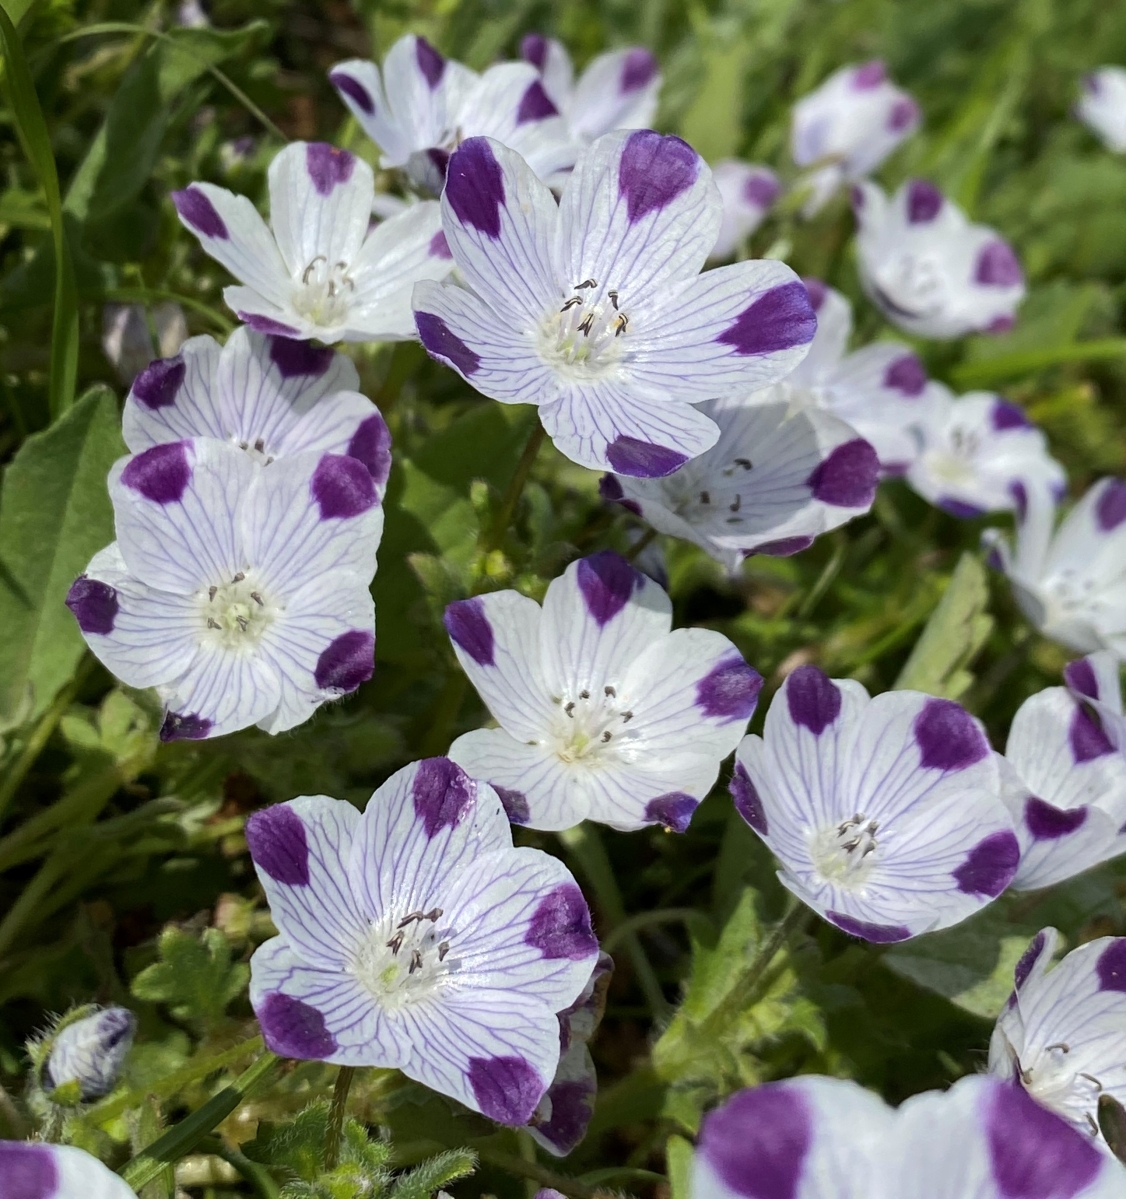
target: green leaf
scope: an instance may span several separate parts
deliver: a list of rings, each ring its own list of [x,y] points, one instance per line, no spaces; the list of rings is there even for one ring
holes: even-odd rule
[[[5,471],[0,502],[0,718],[15,711],[30,696],[29,720],[42,713],[72,674],[85,649],[76,621],[63,604],[72,581],[83,571],[93,554],[113,540],[115,524],[105,481],[111,464],[124,452],[116,400],[106,387],[93,388],[51,428],[28,438]]]
[[[978,558],[967,551],[962,556],[942,598],[932,614],[895,683],[895,688],[921,691],[944,698],[957,699],[970,687],[974,677],[967,668],[981,649],[993,626],[993,620],[985,611],[989,597],[986,572]]]
[[[734,29],[725,24],[722,29],[717,29],[704,53],[702,86],[681,121],[681,135],[707,160],[712,162],[736,154],[742,141],[741,118],[743,83],[749,60],[747,43]]]
[[[132,992],[137,998],[167,1004],[175,1018],[209,1028],[219,1023],[227,1006],[244,988],[249,977],[249,969],[244,963],[231,963],[231,945],[219,929],[207,928],[200,939],[174,926],[168,926],[161,935],[159,946],[160,961],[141,971],[133,981]]]
[[[391,1199],[429,1199],[434,1192],[447,1185],[472,1174],[477,1166],[477,1155],[467,1149],[456,1149],[441,1153],[421,1163],[407,1173],[400,1175],[390,1193]]]

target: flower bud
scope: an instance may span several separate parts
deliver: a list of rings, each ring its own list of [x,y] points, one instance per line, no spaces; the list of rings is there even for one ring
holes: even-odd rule
[[[124,1059],[132,1043],[136,1028],[136,1018],[132,1012],[122,1007],[111,1007],[96,1011],[85,1017],[63,1026],[55,1038],[44,1072],[44,1085],[53,1090],[76,1083],[81,1099],[87,1101],[99,1098],[107,1094],[115,1084]]]

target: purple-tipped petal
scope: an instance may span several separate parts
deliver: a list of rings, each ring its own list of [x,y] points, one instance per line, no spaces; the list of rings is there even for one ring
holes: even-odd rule
[[[310,482],[310,492],[319,509],[322,520],[355,518],[375,505],[378,499],[372,477],[367,468],[356,459],[346,455],[323,454]]]
[[[300,337],[300,330],[294,327],[269,317],[253,312],[245,312],[240,310],[237,314],[242,321],[250,328],[261,333],[277,337],[294,339]]]
[[[447,632],[453,642],[481,666],[494,666],[495,639],[493,629],[486,613],[483,601],[478,596],[470,599],[452,602],[445,610],[443,622]]]
[[[935,502],[935,506],[958,519],[974,519],[984,515],[984,510],[979,506],[949,497],[939,497]]]
[[[919,119],[919,108],[915,101],[907,96],[896,101],[888,115],[887,124],[888,129],[893,132],[901,132],[908,128]]]
[[[355,158],[351,153],[325,143],[314,142],[306,144],[306,169],[315,189],[320,195],[327,196],[339,185],[346,183],[351,178],[355,165]]]
[[[446,359],[463,374],[469,376],[479,369],[481,361],[480,357],[454,333],[449,328],[442,318],[434,314],[420,311],[415,311],[415,321],[420,340],[425,349],[434,357]]]
[[[837,927],[850,935],[878,944],[888,944],[895,943],[908,939],[912,936],[911,930],[903,926],[886,925],[858,920],[845,914],[830,910],[825,913],[827,919]]]
[[[1040,932],[1033,938],[1017,963],[1014,974],[1014,987],[1019,990],[1025,983],[1032,969],[1043,950],[1046,938],[1044,932]]]
[[[812,472],[807,482],[815,499],[833,506],[851,508],[869,506],[873,501],[879,480],[880,465],[875,449],[864,439],[856,439],[837,446]]]
[[[781,187],[776,178],[765,173],[749,175],[742,187],[743,196],[748,203],[763,209],[768,209],[774,204],[780,193]]]
[[[589,614],[602,627],[609,623],[625,606],[634,592],[643,586],[644,578],[634,567],[618,554],[606,550],[579,561],[577,572],[577,582]]]
[[[592,930],[589,908],[580,889],[574,883],[566,883],[555,888],[541,901],[533,915],[524,939],[526,943],[539,949],[545,958],[579,960],[598,953],[598,943]]]
[[[986,244],[979,253],[975,273],[975,281],[986,286],[1011,287],[1019,286],[1023,281],[1023,273],[1019,262],[1011,248],[1005,241],[996,240]]]
[[[923,768],[950,771],[964,770],[989,755],[990,747],[979,725],[959,704],[950,700],[932,698],[927,701],[914,723],[914,735],[920,751],[920,764]]]
[[[477,229],[494,240],[500,237],[500,209],[507,202],[502,171],[486,138],[472,137],[463,142],[451,158],[447,170],[445,196],[457,217],[465,224]]]
[[[631,477],[652,478],[665,477],[680,468],[688,459],[686,455],[672,449],[625,436],[618,436],[607,448],[607,458],[614,471]]]
[[[522,97],[517,110],[516,122],[518,126],[524,124],[542,120],[558,115],[558,110],[547,94],[540,80],[534,80],[528,87]]]
[[[808,549],[813,543],[815,539],[811,536],[796,536],[763,543],[748,552],[746,556],[753,554],[758,554],[781,557],[788,557]]]
[[[299,377],[318,378],[325,374],[332,364],[335,354],[331,348],[314,346],[309,342],[285,337],[271,337],[269,348],[269,357],[284,379]]]
[[[278,804],[253,813],[246,822],[245,834],[252,861],[276,882],[291,886],[307,886],[310,880],[308,842],[305,825],[296,812],[286,804]]]
[[[995,430],[1001,431],[1018,428],[1032,428],[1033,426],[1021,406],[1010,401],[999,399],[994,402],[991,415],[991,422]]]
[[[428,251],[429,256],[439,258],[446,260],[452,260],[453,255],[443,230],[438,230],[432,238]]]
[[[276,992],[267,995],[256,1012],[267,1048],[278,1055],[303,1060],[324,1060],[337,1050],[337,1042],[327,1027],[322,1013],[314,1007],[282,993]]]
[[[491,1058],[470,1058],[468,1065],[468,1079],[480,1109],[484,1115],[502,1124],[521,1126],[530,1121],[545,1090],[544,1082],[527,1060],[517,1056]]]
[[[1023,481],[1018,479],[1013,481],[1009,484],[1009,492],[1013,499],[1015,510],[1018,520],[1022,521],[1026,519],[1028,508],[1028,497],[1027,490]]]
[[[386,424],[381,415],[374,413],[358,426],[349,441],[346,451],[347,455],[360,461],[367,469],[377,487],[382,487],[388,479],[391,463],[391,438]]]
[[[180,740],[202,740],[208,737],[213,724],[210,719],[194,713],[179,713],[167,711],[158,736],[163,743]]]
[[[656,58],[650,51],[642,47],[630,49],[625,58],[620,79],[619,91],[624,94],[640,90],[648,85],[657,74],[658,66]]]
[[[523,60],[535,66],[538,70],[542,71],[546,63],[548,48],[548,41],[542,34],[531,33],[524,36],[521,43],[520,53]]]
[[[1104,991],[1126,992],[1126,938],[1115,938],[1100,956],[1096,968],[1100,989]]]
[[[329,80],[337,90],[352,99],[362,111],[369,115],[374,113],[374,102],[366,88],[350,75],[342,71],[338,71],[329,74]]]
[[[814,312],[819,312],[827,296],[829,290],[826,284],[819,279],[812,277],[803,277],[802,282],[805,287],[810,304]]]
[[[912,353],[907,353],[896,359],[888,366],[883,378],[883,386],[899,391],[905,396],[914,398],[922,394],[927,384],[927,375],[924,367],[918,356]]]
[[[185,378],[186,366],[182,356],[153,360],[134,380],[131,390],[132,396],[151,410],[172,406],[175,402],[176,395]]]
[[[112,632],[119,608],[116,588],[82,574],[72,585],[64,602],[74,615],[82,632],[88,634],[107,635]]]
[[[1072,717],[1069,728],[1069,743],[1076,763],[1083,763],[1115,752],[1115,747],[1094,715],[1081,707],[1077,707]]]
[[[521,792],[492,784],[511,824],[526,825],[530,819],[530,807],[526,796]]]
[[[770,289],[752,302],[716,340],[720,344],[730,345],[741,356],[768,354],[807,344],[812,341],[817,329],[817,320],[810,303],[806,287],[799,279]]]
[[[836,720],[840,713],[842,703],[841,694],[834,682],[815,666],[807,665],[796,668],[787,678],[785,687],[788,710],[793,721],[819,735]]]
[[[748,773],[741,763],[737,762],[729,787],[736,809],[750,827],[763,836],[768,835],[768,824],[760,797]]]
[[[725,720],[749,720],[755,709],[763,681],[761,675],[736,654],[720,662],[696,684],[696,704],[709,718]]]
[[[415,42],[416,60],[419,68],[426,80],[431,91],[437,88],[443,77],[446,66],[446,59],[423,37],[417,36]]]
[[[428,837],[432,838],[444,828],[457,826],[472,807],[476,794],[475,787],[463,770],[448,758],[436,757],[420,761],[412,787],[413,804],[416,814],[422,822]]]
[[[1087,819],[1088,810],[1086,806],[1070,809],[1060,809],[1036,797],[1030,797],[1025,801],[1024,816],[1025,824],[1034,840],[1055,840],[1070,834],[1081,828]]]
[[[184,440],[155,446],[133,457],[125,467],[120,477],[123,484],[153,502],[164,505],[180,501],[191,479],[192,470],[187,451],[189,443]]]
[[[627,200],[627,216],[630,224],[634,224],[650,213],[663,209],[694,184],[699,174],[702,160],[686,142],[676,136],[663,136],[650,130],[638,130],[630,135],[623,150],[619,165],[619,192]]]
[[[962,892],[994,898],[1002,893],[1011,881],[1019,865],[1020,853],[1019,844],[1015,835],[1008,831],[999,831],[983,839],[969,854],[966,859],[952,874]]]
[[[54,1199],[59,1188],[60,1182],[57,1165],[51,1148],[45,1144],[10,1141],[0,1141],[0,1177],[3,1181],[3,1194],[11,1199]]]
[[[552,1145],[559,1155],[566,1156],[583,1140],[593,1114],[593,1103],[596,1090],[595,1086],[590,1080],[581,1079],[555,1082],[547,1091],[551,1102],[551,1116],[549,1120],[535,1126],[537,1134]],[[565,1199],[559,1192],[545,1189],[537,1192],[534,1199]]]
[[[876,59],[861,65],[854,70],[851,81],[853,88],[857,90],[871,90],[877,87],[885,81],[887,77],[886,67],[882,60]]]
[[[782,1083],[774,1083],[739,1092],[718,1109],[708,1114],[702,1122],[697,1152],[703,1155],[711,1169],[731,1193],[751,1199],[797,1199],[807,1157],[812,1146],[814,1131],[813,1113],[799,1091]]]
[[[909,222],[914,224],[930,222],[936,218],[944,203],[942,194],[934,185],[924,180],[912,180],[908,186],[907,203],[907,214]]]
[[[225,224],[212,202],[202,190],[193,185],[185,189],[171,192],[172,200],[181,218],[193,229],[204,236],[224,240],[229,239],[229,233]]]
[[[671,792],[649,801],[646,806],[644,818],[649,823],[658,824],[670,832],[684,833],[688,828],[694,813],[700,801],[694,797],[682,792]]]
[[[1090,698],[1099,699],[1099,689],[1098,682],[1093,668],[1087,658],[1081,658],[1068,663],[1064,669],[1064,676],[1067,687],[1073,691]]]
[[[1117,479],[1111,479],[1103,491],[1096,505],[1096,517],[1099,528],[1105,532],[1111,532],[1126,520],[1126,484]]]
[[[342,695],[350,693],[372,677],[374,669],[375,636],[370,630],[349,630],[335,638],[319,656],[314,674],[315,681],[318,688]]]

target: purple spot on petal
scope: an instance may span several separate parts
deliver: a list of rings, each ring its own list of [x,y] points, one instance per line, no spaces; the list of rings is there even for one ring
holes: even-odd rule
[[[936,218],[944,202],[942,194],[935,186],[925,180],[913,180],[908,184],[907,203],[907,216],[910,223],[928,223]]]
[[[535,1125],[538,1135],[548,1141],[561,1156],[566,1156],[582,1141],[593,1114],[593,1099],[597,1088],[592,1081],[583,1079],[554,1082],[547,1093],[551,1103],[551,1116],[548,1121]],[[540,1199],[544,1196],[564,1198],[558,1191],[542,1190],[537,1192],[535,1199]]]
[[[978,283],[988,286],[1011,287],[1020,285],[1023,281],[1023,274],[1018,260],[1008,244],[1000,240],[995,240],[986,244],[979,253],[974,277]]]
[[[1094,715],[1084,708],[1077,705],[1071,719],[1069,730],[1069,742],[1076,763],[1080,764],[1113,753],[1115,748],[1102,726]]]
[[[929,698],[914,722],[914,735],[920,751],[920,764],[922,768],[949,771],[963,770],[987,757],[991,751],[984,733],[976,720],[960,705],[952,700]]]
[[[377,496],[371,474],[363,463],[347,455],[323,454],[310,480],[310,492],[319,509],[321,520],[355,518],[376,505]]]
[[[590,616],[603,628],[626,606],[634,591],[643,587],[644,577],[634,567],[618,554],[607,549],[579,561],[577,568],[577,583]]]
[[[1010,331],[1015,325],[1015,317],[1010,314],[1003,314],[994,317],[986,327],[985,332],[992,334],[1000,334]]]
[[[607,448],[607,460],[616,472],[633,477],[651,478],[664,477],[674,472],[688,460],[687,456],[673,449],[625,436],[618,436]]]
[[[1110,991],[1126,992],[1126,938],[1115,938],[1100,956],[1096,968],[1101,990]]]
[[[994,898],[1002,893],[1011,881],[1019,865],[1020,853],[1019,844],[1015,835],[1006,829],[989,835],[970,851],[966,859],[952,874],[962,892]]]
[[[657,73],[658,66],[656,58],[650,51],[642,47],[630,49],[625,58],[620,79],[620,93],[625,94],[642,89],[650,83]]]
[[[768,209],[775,203],[780,191],[780,185],[773,175],[759,172],[748,177],[744,183],[742,189],[743,197],[748,203],[763,209]]]
[[[370,630],[349,630],[335,638],[319,655],[314,674],[315,684],[322,690],[342,695],[350,693],[372,677],[374,670],[375,636]]]
[[[1071,690],[1089,698],[1099,699],[1099,688],[1097,678],[1090,661],[1085,657],[1068,663],[1065,667],[1063,672],[1066,685]]]
[[[625,496],[619,480],[612,474],[607,473],[600,478],[599,485],[599,491],[601,498],[609,502],[620,501]]]
[[[420,761],[412,786],[413,803],[416,814],[422,821],[428,837],[432,838],[444,828],[457,826],[474,805],[476,798],[476,787],[462,769],[448,758],[436,757]]]
[[[193,185],[185,189],[171,192],[173,202],[179,214],[185,223],[202,236],[224,240],[229,239],[229,233],[225,224],[209,197],[199,188]]]
[[[717,343],[732,346],[735,353],[744,356],[774,353],[812,342],[817,328],[817,320],[810,303],[806,287],[799,279],[773,288],[758,297],[741,312],[730,326],[715,339]]]
[[[253,863],[275,881],[290,886],[307,886],[310,881],[307,830],[299,815],[287,804],[278,804],[253,813],[246,822],[245,835]]]
[[[1043,950],[1045,942],[1045,934],[1041,931],[1031,941],[1016,965],[1014,976],[1014,986],[1018,989],[1024,985],[1032,969]]]
[[[521,42],[521,58],[533,65],[539,70],[543,70],[546,62],[548,47],[547,39],[539,34],[532,33],[525,35]]]
[[[884,374],[882,383],[884,387],[896,390],[909,397],[916,397],[923,393],[927,384],[927,375],[924,367],[918,356],[912,353],[907,353],[891,362]]]
[[[473,1057],[468,1060],[467,1076],[478,1105],[483,1114],[499,1123],[515,1126],[528,1124],[545,1090],[545,1084],[534,1069],[524,1058],[517,1055],[491,1058]]]
[[[450,639],[480,666],[494,666],[495,641],[493,629],[486,613],[484,603],[480,597],[456,601],[448,605],[443,616],[443,622]]]
[[[299,377],[319,377],[326,373],[332,364],[335,355],[331,348],[313,346],[310,342],[284,337],[271,337],[269,344],[269,357],[284,379]]]
[[[54,1199],[60,1183],[54,1152],[49,1145],[10,1141],[0,1141],[0,1177],[3,1181],[3,1194],[6,1199]],[[87,1179],[89,1189],[95,1189]]]
[[[526,796],[521,792],[492,784],[494,790],[497,794],[511,824],[526,825],[530,819],[530,808]]]
[[[162,743],[181,740],[201,740],[207,738],[213,725],[211,719],[192,713],[178,713],[169,710],[166,714],[158,735]]]
[[[620,194],[626,199],[628,222],[633,224],[652,212],[661,210],[692,186],[699,176],[702,160],[686,142],[674,136],[663,136],[651,130],[638,130],[630,135],[624,146],[619,164],[618,179]]]
[[[647,802],[644,818],[647,822],[658,824],[668,831],[679,833],[685,832],[689,826],[692,816],[700,801],[694,797],[682,792],[671,792]]]
[[[267,1048],[280,1056],[304,1060],[322,1060],[332,1055],[337,1049],[336,1039],[326,1025],[324,1016],[317,1008],[277,991],[267,995],[256,1012]]]
[[[896,101],[888,115],[887,126],[891,132],[901,132],[915,123],[919,116],[919,109],[914,100],[907,96]]]
[[[816,735],[820,735],[839,715],[842,703],[840,690],[823,672],[813,665],[800,666],[790,674],[784,684],[789,714],[796,724],[804,726]]]
[[[815,540],[812,536],[803,535],[779,539],[761,544],[748,552],[746,556],[753,554],[761,554],[770,556],[787,557],[803,551],[811,546]]]
[[[1019,428],[1029,428],[1034,427],[1021,406],[1007,400],[999,399],[994,402],[991,417],[993,428],[998,431]]]
[[[346,183],[351,177],[355,166],[355,157],[350,153],[325,143],[314,142],[306,144],[306,169],[316,191],[323,196],[329,196],[336,186]]]
[[[747,721],[753,715],[763,682],[760,674],[746,663],[742,657],[736,653],[718,663],[697,683],[695,703],[703,712],[705,716],[727,722],[734,720]]]
[[[935,506],[941,510],[958,519],[974,519],[983,515],[985,510],[976,505],[950,497],[939,497],[935,502]]]
[[[449,328],[443,319],[436,315],[421,311],[415,311],[416,327],[421,341],[425,349],[433,356],[447,361],[464,375],[470,376],[479,368],[481,361],[480,357],[454,333]]]
[[[297,338],[301,334],[298,329],[269,317],[256,313],[239,311],[237,315],[249,328],[264,334],[285,338]]]
[[[855,90],[871,90],[877,87],[887,79],[886,67],[882,60],[877,59],[868,62],[856,68],[853,73],[851,83]]]
[[[175,402],[176,394],[183,382],[186,371],[186,366],[181,355],[165,359],[158,359],[152,362],[134,379],[131,390],[132,396],[151,410],[172,406]]]
[[[546,93],[541,82],[537,79],[530,84],[522,97],[517,110],[516,121],[517,125],[538,121],[558,115],[558,110]]]
[[[1099,528],[1104,532],[1110,532],[1126,521],[1126,483],[1112,477],[1107,483],[1096,504],[1096,518]]]
[[[329,73],[329,80],[337,90],[352,99],[362,111],[369,115],[374,114],[374,101],[364,86],[351,76],[342,71]]]
[[[1036,797],[1031,797],[1026,800],[1024,814],[1025,823],[1034,840],[1055,840],[1074,832],[1085,823],[1087,815],[1086,805],[1071,809],[1060,809]]]
[[[802,282],[805,287],[810,304],[814,312],[819,312],[828,293],[828,287],[822,280],[812,277],[803,277]]]
[[[735,808],[750,827],[763,836],[768,835],[768,824],[760,797],[745,767],[741,763],[737,763],[729,786],[729,790],[733,798]]]
[[[850,204],[855,214],[859,214],[863,209],[865,205],[865,196],[863,190],[858,186],[853,186],[850,190]]]
[[[1072,1127],[1053,1112],[1038,1103],[1017,1083],[997,1080],[993,1085],[986,1116],[986,1127],[993,1178],[1000,1199],[1071,1199],[1090,1185],[1103,1167],[1103,1157],[1090,1138]]]
[[[462,143],[450,160],[447,170],[447,180],[444,195],[458,218],[465,224],[475,228],[494,240],[500,237],[500,210],[506,201],[503,174],[486,137],[471,137]]]
[[[738,1092],[721,1107],[707,1115],[702,1122],[697,1149],[728,1191],[748,1199],[798,1199],[814,1132],[813,1114],[798,1086],[783,1083],[772,1083]]]
[[[134,456],[125,467],[120,477],[122,483],[151,501],[163,505],[180,501],[191,479],[192,468],[188,458],[187,448],[190,443],[186,441],[178,441],[155,446]]]
[[[807,481],[814,498],[829,505],[849,508],[870,506],[874,498],[879,479],[879,461],[875,449],[864,439],[856,439],[836,446],[814,470]]]
[[[830,910],[825,913],[826,918],[844,932],[877,944],[895,943],[908,939],[913,935],[908,927],[886,925],[862,921],[842,913]]]
[[[453,255],[443,230],[438,230],[431,240],[428,251],[429,257],[435,257],[447,260],[452,260]]]
[[[1023,521],[1027,516],[1028,504],[1027,490],[1022,480],[1016,480],[1011,482],[1008,489],[1013,499],[1016,513],[1019,520]]]
[[[74,615],[82,632],[88,634],[107,635],[112,632],[119,607],[116,589],[101,581],[81,574],[72,585],[64,602]]]
[[[376,486],[381,488],[386,482],[390,471],[391,461],[391,440],[389,431],[385,422],[377,411],[362,421],[356,429],[349,441],[346,451],[347,455],[358,460],[366,466]]]
[[[417,36],[415,40],[415,48],[416,60],[419,68],[426,80],[431,91],[437,88],[442,79],[446,65],[446,59],[423,37]]]
[[[526,943],[539,949],[546,959],[560,959],[581,960],[598,952],[598,943],[592,930],[589,908],[581,891],[575,883],[564,883],[553,890],[538,904],[524,938]]]

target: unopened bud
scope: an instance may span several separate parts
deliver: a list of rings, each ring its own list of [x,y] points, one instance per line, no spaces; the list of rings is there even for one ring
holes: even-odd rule
[[[122,1007],[110,1007],[63,1026],[56,1036],[46,1065],[44,1084],[54,1090],[76,1083],[81,1100],[88,1101],[105,1096],[114,1086],[126,1055],[132,1043],[136,1028],[136,1018],[132,1012]]]

